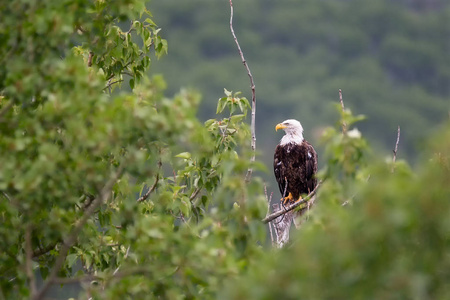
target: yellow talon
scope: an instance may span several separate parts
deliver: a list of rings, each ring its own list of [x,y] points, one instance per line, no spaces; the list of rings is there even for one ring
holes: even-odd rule
[[[291,193],[289,193],[287,197],[281,198],[281,203],[282,201],[283,205],[285,205],[289,203],[293,200],[293,197]]]
[[[303,199],[301,195],[297,200],[293,201],[294,199],[291,193],[288,193],[290,194],[286,197],[280,199],[282,200],[280,200],[285,207],[288,204],[290,204],[298,202],[302,200]]]

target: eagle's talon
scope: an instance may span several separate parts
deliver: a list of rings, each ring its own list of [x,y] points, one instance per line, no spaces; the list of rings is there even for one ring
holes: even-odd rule
[[[280,202],[281,201],[283,205],[284,206],[285,206],[291,202],[292,202],[293,198],[294,199],[291,193],[289,193],[289,195],[287,197],[281,198]]]

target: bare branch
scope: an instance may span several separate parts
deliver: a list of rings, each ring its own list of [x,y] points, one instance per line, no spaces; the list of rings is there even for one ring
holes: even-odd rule
[[[125,254],[124,259],[124,260],[128,257],[130,248],[132,246],[128,246],[128,247]],[[115,270],[113,273],[113,276],[118,273],[119,270],[121,266],[120,264]]]
[[[92,66],[93,56],[94,58],[94,52],[90,51],[89,50],[88,63],[87,61],[87,66],[90,67]]]
[[[90,274],[76,277],[68,278],[55,277],[52,282],[54,284],[67,284],[83,282],[96,281],[101,281],[105,280],[106,281],[110,280],[119,279],[129,276],[142,275],[149,274],[152,272],[148,268],[144,267],[133,267],[135,268],[130,268],[119,272],[115,271],[114,273],[109,276],[102,277]]]
[[[193,192],[189,198],[190,201],[194,200],[197,196],[201,190],[200,186],[199,188],[198,188]]]
[[[134,26],[134,22],[132,20],[131,22],[129,30],[124,34],[130,34],[134,29],[135,31],[133,24]]]
[[[86,275],[82,276],[69,278],[64,278],[58,277],[54,279],[53,279],[52,283],[55,284],[61,284],[61,285],[74,283],[85,282],[89,281],[100,280],[101,278],[97,276],[93,275]]]
[[[159,181],[159,173],[161,169],[162,165],[161,158],[158,162],[158,169],[155,181],[151,188],[147,191],[144,195],[137,199],[137,202],[141,202],[146,200],[149,196],[156,188]]]
[[[156,178],[154,184],[152,186],[144,195],[137,199],[137,202],[141,202],[146,200],[149,196],[156,188],[157,185],[159,181],[159,172],[156,176]]]
[[[230,29],[233,37],[238,49],[239,55],[240,53],[241,60],[245,67],[250,80],[250,82],[252,93],[252,104],[251,131],[252,139],[251,144],[251,148],[253,153],[250,161],[252,164],[255,160],[256,140],[255,126],[256,108],[256,96],[254,80],[249,67],[244,57],[244,55],[241,49],[233,28],[233,5],[232,0],[229,0],[230,6]],[[245,181],[246,183],[250,182],[253,170],[250,166],[245,177]]]
[[[266,216],[267,217],[269,215],[270,211],[270,206],[272,198],[273,193],[271,193],[270,197],[268,197],[267,190],[267,188],[265,184],[264,186],[264,191],[266,199],[268,203],[268,210]],[[273,233],[273,231],[272,226],[270,222],[268,222],[270,235],[271,239],[272,246],[276,245],[275,244]]]
[[[303,204],[307,204],[309,200],[314,201],[313,197],[316,195],[316,192],[322,181],[320,181],[312,192],[307,195],[306,197],[301,200],[287,206],[280,210],[269,215],[261,221],[264,223],[266,223],[270,222],[280,216],[283,215],[292,210]],[[305,207],[301,208],[301,210],[307,209],[308,208],[306,205]]]
[[[393,151],[393,163],[395,163],[397,154],[399,141],[400,137],[400,126],[398,126],[397,134],[397,138],[394,150]]]
[[[82,206],[83,210],[86,210],[92,203],[95,199],[95,196],[89,193],[85,193],[86,200],[83,202]]]
[[[340,88],[339,91],[339,97],[342,109],[343,112],[345,108],[344,105],[342,94],[342,90]]]
[[[345,110],[342,94],[342,90],[340,88],[339,91],[339,99],[341,104],[342,112],[346,111]],[[346,125],[345,121],[343,121],[342,126],[342,130],[343,134],[345,134],[347,129],[347,125]]]
[[[286,245],[289,241],[290,230],[291,224],[294,218],[294,211],[292,210],[281,215],[276,218],[272,225],[275,229],[275,233],[276,237],[275,244],[279,249]],[[273,206],[274,214],[284,210],[284,206],[279,203],[275,203]]]
[[[222,138],[220,144],[223,144],[224,141],[227,136],[227,130],[231,121],[232,114],[230,110],[229,118],[228,116],[228,121],[225,127],[222,132]],[[220,131],[221,130],[219,126]]]
[[[58,256],[55,261],[54,265],[51,271],[49,276],[39,291],[32,299],[37,300],[43,299],[46,293],[57,276],[58,273],[64,263],[69,250],[73,246],[77,239],[82,229],[87,222],[90,218],[100,206],[100,205],[106,201],[110,194],[113,187],[123,170],[123,166],[120,166],[114,175],[104,186],[101,191],[99,195],[92,203],[84,212],[83,216],[77,222],[72,230],[63,241],[60,252]]]
[[[11,198],[9,196],[6,192],[2,191],[2,193],[6,199],[10,202],[11,202]]]
[[[103,90],[110,89],[111,86],[117,83],[123,82],[123,80],[121,79],[119,80],[113,81],[108,83],[107,86],[104,87]]]

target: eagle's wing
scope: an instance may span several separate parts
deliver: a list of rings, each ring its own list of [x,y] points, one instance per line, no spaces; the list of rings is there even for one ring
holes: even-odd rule
[[[274,155],[274,171],[275,177],[279,187],[280,192],[282,196],[285,196],[284,193],[287,188],[286,186],[286,182],[285,178],[286,174],[285,173],[286,167],[283,162],[282,158],[283,154],[283,150],[281,146],[279,144],[276,148]]]
[[[307,142],[306,143],[307,153],[305,161],[305,176],[306,174],[308,193],[309,193],[314,190],[317,184],[317,179],[315,175],[316,175],[318,169],[317,162],[317,154],[315,150],[312,145]]]

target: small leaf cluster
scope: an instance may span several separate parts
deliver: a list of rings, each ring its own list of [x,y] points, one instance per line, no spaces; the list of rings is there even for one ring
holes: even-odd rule
[[[218,101],[216,113],[221,115],[226,108],[229,112],[228,117],[220,120],[215,119],[211,119],[205,122],[205,125],[211,133],[216,141],[216,147],[219,149],[227,149],[229,150],[235,147],[242,142],[249,133],[248,126],[243,121],[247,115],[247,111],[251,108],[248,100],[244,97],[239,97],[241,93],[239,92],[234,93],[224,88],[225,97],[220,98]]]
[[[103,88],[112,86],[125,80],[124,76],[128,76],[132,88],[142,77],[150,64],[149,54],[152,48],[157,58],[167,52],[167,42],[160,37],[158,28],[151,18],[151,13],[146,9],[144,0],[131,0],[124,3],[112,1],[93,1],[87,0],[53,1],[47,0],[38,2],[19,0],[12,0],[2,5],[2,17],[0,21],[0,55],[1,59],[0,70],[0,89],[3,95],[16,103],[32,108],[45,101],[59,88],[70,89],[74,88],[70,79],[76,70],[61,61],[75,54],[83,57],[87,66],[92,67],[92,78],[98,72],[106,79]],[[62,71],[65,76],[56,76]]]
[[[362,136],[361,132],[355,127],[352,126],[366,118],[362,115],[354,116],[349,109],[343,109],[338,105],[336,105],[336,109],[340,112],[341,117],[339,123],[334,127],[330,127],[326,128],[322,137],[322,142],[326,145],[325,154],[327,160],[326,163],[326,176],[348,176],[355,177],[357,171],[363,167],[365,162],[365,157],[368,146],[366,141]]]

